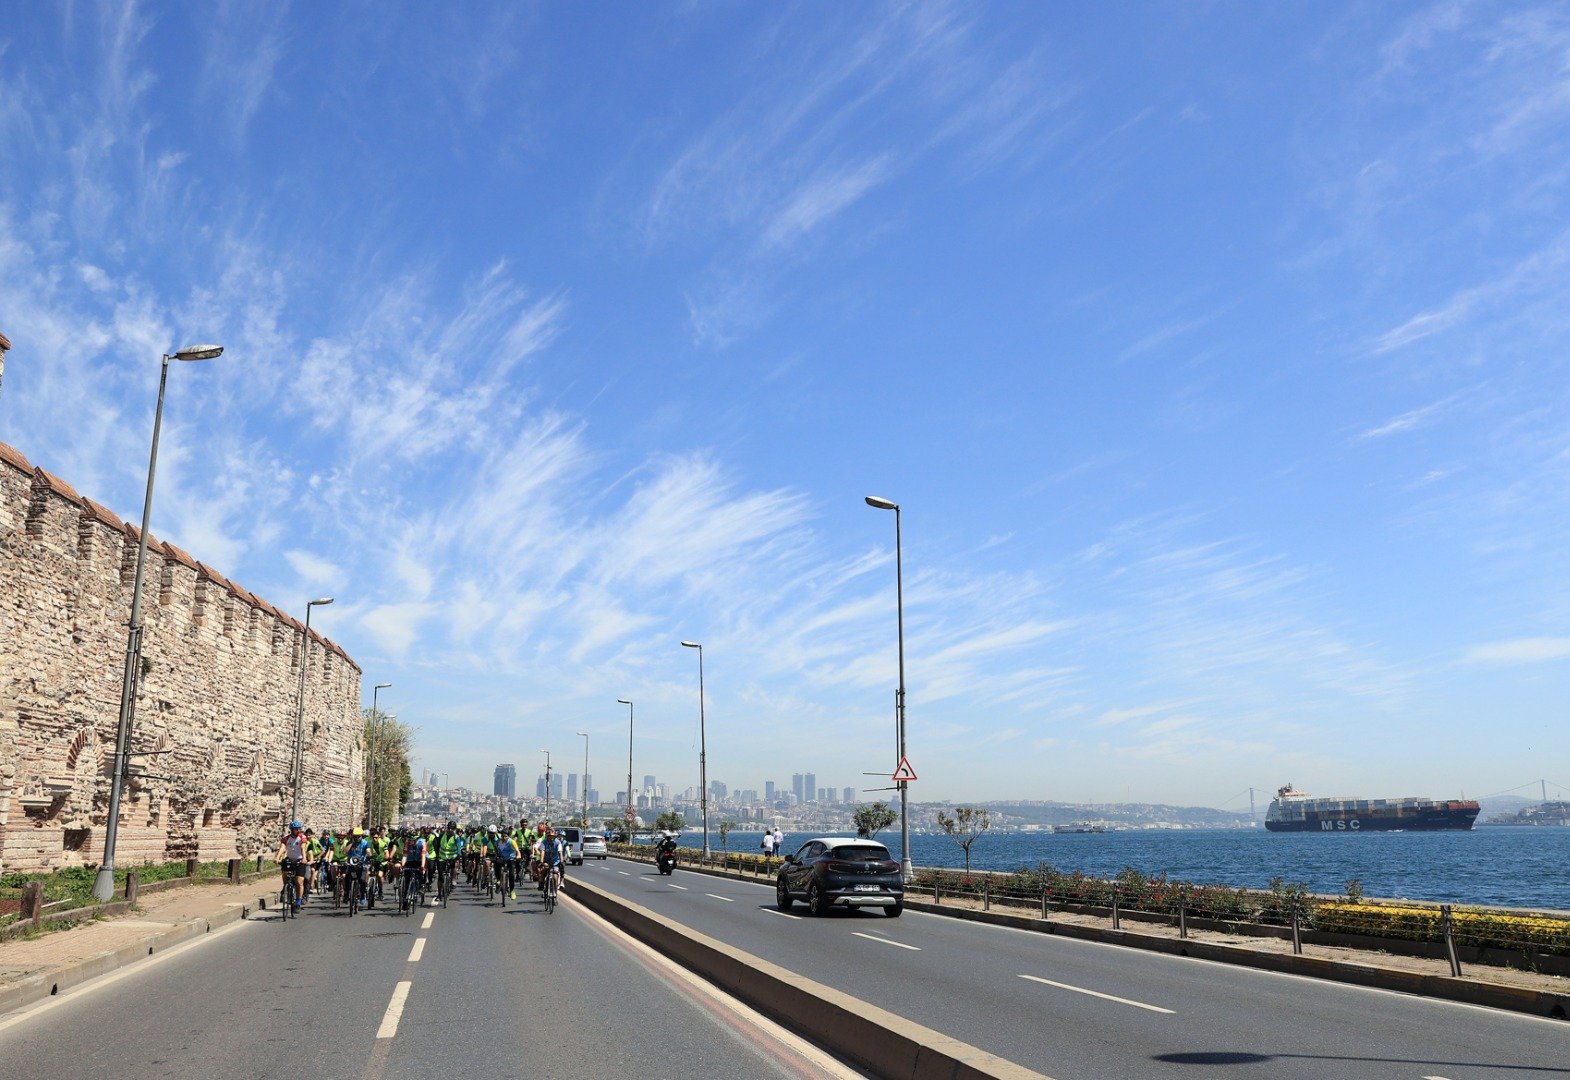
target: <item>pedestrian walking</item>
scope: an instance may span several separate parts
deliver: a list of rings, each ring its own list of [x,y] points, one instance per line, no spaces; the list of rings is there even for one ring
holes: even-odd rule
[[[772,833],[773,844],[775,852],[779,857],[783,858],[784,854],[783,849],[784,839],[783,834],[779,828],[775,827]]]
[[[772,833],[765,828],[762,836],[761,843],[761,847],[766,869],[770,866],[770,861],[774,853],[774,843]]]

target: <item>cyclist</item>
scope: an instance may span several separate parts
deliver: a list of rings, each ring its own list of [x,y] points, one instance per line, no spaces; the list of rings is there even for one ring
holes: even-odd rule
[[[321,887],[325,888],[328,894],[336,899],[337,891],[337,877],[339,869],[338,851],[340,844],[332,829],[328,828],[323,830],[320,845],[320,852],[317,864]]]
[[[519,851],[516,839],[511,832],[503,832],[497,836],[494,852],[495,872],[498,888],[510,899],[516,900],[516,889],[519,860]]]
[[[553,829],[547,826],[543,830],[543,834],[539,842],[539,859],[542,870],[539,889],[543,893],[549,880],[553,875],[558,877],[558,884],[563,871],[565,860],[565,846]]]
[[[415,892],[415,882],[424,880],[428,867],[428,848],[427,837],[416,831],[411,837],[406,837],[402,846],[402,870],[401,903],[412,903]]]
[[[453,874],[463,848],[463,842],[455,821],[450,820],[437,840],[436,851],[438,862],[438,882],[445,882],[443,892],[450,893],[453,885]]]
[[[367,908],[371,906],[368,878],[367,874],[371,850],[371,846],[363,828],[354,828],[350,836],[344,840],[342,848],[344,885],[344,892],[346,896],[355,882],[358,882]]]
[[[317,865],[321,857],[322,846],[316,837],[314,829],[306,828],[303,833],[305,840],[305,863],[303,868],[305,875],[305,888],[300,898],[307,901],[316,883]]]
[[[285,887],[287,887],[287,879],[292,876],[295,883],[295,895],[292,906],[296,912],[302,907],[305,883],[306,841],[301,821],[296,820],[289,823],[289,831],[282,840],[274,860],[280,864]]]
[[[376,893],[376,887],[385,883],[384,871],[388,856],[389,841],[385,834],[384,826],[376,825],[370,831],[368,842],[368,861],[372,878],[367,887],[367,906],[370,907]]]

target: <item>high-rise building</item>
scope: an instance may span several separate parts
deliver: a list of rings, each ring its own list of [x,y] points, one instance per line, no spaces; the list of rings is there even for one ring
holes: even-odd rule
[[[537,779],[536,786],[536,798],[545,798],[547,789],[546,786],[546,779],[544,775],[540,775]]]
[[[578,774],[568,774],[566,786],[566,797],[572,801],[576,801],[578,797]]]
[[[804,777],[804,784],[805,800],[809,802],[817,801],[819,796],[817,791],[815,774],[811,773],[807,773]]]
[[[844,787],[842,795],[842,802],[846,804],[853,804],[856,800],[856,793],[854,787]]]
[[[774,781],[770,780],[765,782],[765,801],[769,804],[774,804],[776,793],[776,786]]]
[[[792,781],[792,789],[795,799],[798,804],[806,801],[804,797],[804,778],[803,774],[793,774]]]
[[[559,800],[563,797],[564,779],[563,774],[556,772],[551,775],[551,798]]]
[[[656,788],[656,778],[652,775],[645,775],[643,778],[643,782],[642,786],[644,790],[650,790]]]
[[[516,798],[516,768],[514,764],[498,764],[495,768],[493,791],[494,795],[510,798]]]
[[[718,780],[710,781],[710,793],[713,798],[718,799],[724,799],[728,793],[728,786],[724,783]]]

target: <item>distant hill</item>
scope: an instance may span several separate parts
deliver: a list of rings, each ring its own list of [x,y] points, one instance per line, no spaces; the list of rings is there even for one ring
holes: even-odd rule
[[[990,811],[997,824],[1016,826],[1031,824],[1042,825],[1065,824],[1088,820],[1136,825],[1171,824],[1199,827],[1232,827],[1247,826],[1250,820],[1248,812],[1221,810],[1217,808],[1135,803],[1094,804],[1047,801],[996,801],[973,804]]]
[[[1539,800],[1510,795],[1500,795],[1477,799],[1480,806],[1480,818],[1488,818],[1496,815],[1513,816],[1526,807],[1538,805]]]

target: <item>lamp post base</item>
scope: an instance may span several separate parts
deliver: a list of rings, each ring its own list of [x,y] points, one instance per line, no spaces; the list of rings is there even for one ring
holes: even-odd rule
[[[114,869],[100,867],[97,872],[92,892],[93,896],[101,902],[107,902],[113,899],[114,893]]]

